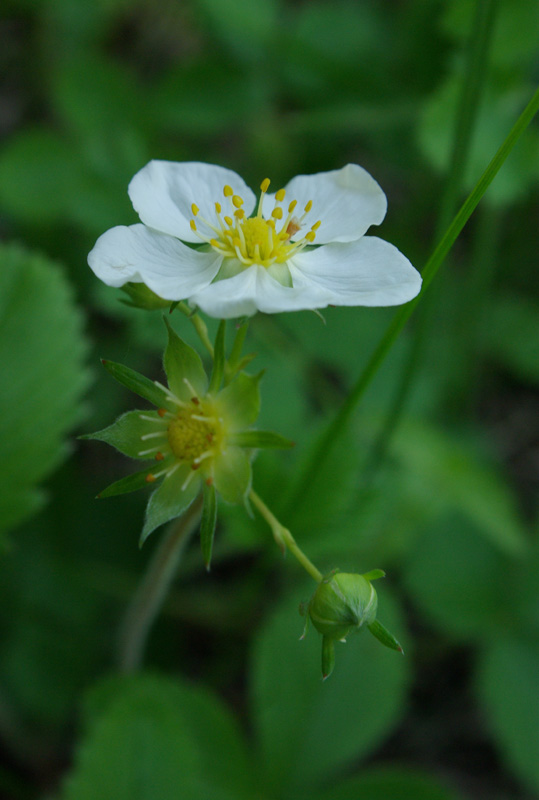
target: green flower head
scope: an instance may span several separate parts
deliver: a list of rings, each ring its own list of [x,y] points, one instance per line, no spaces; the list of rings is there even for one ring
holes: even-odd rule
[[[168,330],[168,343],[163,357],[168,386],[148,379],[127,367],[108,361],[103,361],[104,366],[118,381],[156,406],[156,410],[136,410],[125,413],[110,427],[81,438],[103,440],[131,458],[152,461],[146,468],[114,483],[99,494],[101,498],[133,491],[162,480],[149,498],[141,543],[160,525],[182,514],[203,490],[205,506],[203,519],[213,519],[209,546],[203,547],[206,563],[209,564],[216,506],[216,491],[228,504],[244,503],[251,486],[251,459],[254,447],[289,447],[292,443],[277,434],[249,429],[258,417],[260,407],[259,384],[260,376],[250,376],[242,371],[221,389],[224,373],[224,356],[215,360],[211,382],[207,376],[199,355],[179,337],[165,319]]]

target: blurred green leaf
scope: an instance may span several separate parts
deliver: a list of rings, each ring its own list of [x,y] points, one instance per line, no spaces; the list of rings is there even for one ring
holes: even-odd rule
[[[468,517],[495,546],[511,555],[523,553],[526,548],[526,534],[518,513],[514,497],[508,485],[492,466],[472,448],[425,422],[415,423],[409,422],[400,426],[393,440],[393,453],[402,465],[408,480],[423,488],[426,509],[442,511],[455,510]]]
[[[486,87],[477,114],[477,119],[470,148],[469,165],[464,180],[464,187],[470,190],[483,172],[533,93],[533,85],[523,86],[520,76],[513,84],[493,78]],[[453,130],[453,126],[462,78],[461,74],[454,74],[437,91],[426,105],[418,130],[419,143],[426,157],[440,172],[445,172],[448,166]],[[509,157],[485,196],[485,201],[500,206],[505,206],[522,197],[539,178],[539,152],[537,131],[530,125]]]
[[[482,333],[483,346],[487,355],[495,361],[501,364],[519,379],[531,382],[535,384],[539,383],[539,304],[532,298],[505,294],[493,298],[485,312]]]
[[[474,640],[499,635],[504,630],[509,630],[514,624],[516,614],[513,605],[513,590],[511,584],[512,563],[503,557],[493,546],[477,533],[476,529],[465,518],[455,515],[429,527],[409,555],[404,566],[404,576],[407,588],[426,616],[452,635]],[[516,566],[514,580],[518,580],[521,570]]]
[[[361,798],[368,800],[455,800],[461,795],[458,795],[441,784],[434,778],[425,773],[393,767],[380,768],[363,771],[361,776],[336,784],[326,793],[314,796],[310,796],[312,800],[357,800]]]
[[[199,688],[154,675],[141,675],[107,680],[92,692],[88,701],[87,732],[78,753],[74,770],[65,785],[64,800],[99,800],[112,796],[117,800],[160,800],[177,797],[187,800],[228,800],[252,797],[251,773],[237,728],[225,708],[213,697]]]
[[[504,637],[494,642],[483,654],[478,665],[477,688],[484,707],[485,717],[493,732],[503,757],[532,791],[539,791],[539,640]]]
[[[402,714],[409,674],[409,665],[405,658],[383,647],[368,632],[349,637],[347,644],[336,643],[336,669],[328,681],[322,682],[320,675],[321,637],[311,628],[304,641],[298,641],[304,625],[298,613],[298,601],[312,593],[313,585],[305,585],[302,595],[296,594],[295,601],[288,595],[259,632],[254,652],[251,699],[260,755],[267,776],[265,780],[270,790],[277,794],[286,788],[291,796],[301,796],[307,786],[314,786],[351,761],[372,752],[397,724]],[[380,620],[401,637],[404,631],[401,615],[383,587],[379,599]]]
[[[264,48],[268,45],[276,31],[281,11],[279,0],[258,0],[257,4],[248,0],[235,0],[234,4],[225,0],[197,0],[198,5],[215,31],[216,36],[238,55],[247,57],[251,59],[260,60],[264,54]]]
[[[64,436],[82,417],[81,396],[90,379],[84,363],[87,348],[82,332],[83,318],[74,304],[71,290],[58,265],[41,256],[16,246],[2,245],[0,249],[0,362],[5,375],[0,401],[0,440],[2,444],[2,465],[0,469],[0,481],[3,488],[0,504],[0,530],[6,530],[29,516],[43,504],[46,495],[37,486],[60,462],[66,455]]]

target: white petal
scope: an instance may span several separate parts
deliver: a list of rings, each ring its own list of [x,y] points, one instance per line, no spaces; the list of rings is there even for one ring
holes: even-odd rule
[[[300,219],[308,202],[312,199],[312,208],[303,221],[301,229],[291,239],[300,240],[319,219],[321,224],[316,234],[316,244],[324,244],[330,242],[348,242],[360,239],[372,224],[380,224],[384,218],[387,208],[386,196],[379,185],[366,170],[355,164],[349,164],[342,169],[310,175],[299,175],[292,179],[286,187],[286,196],[282,206],[285,214],[291,201],[297,200],[297,206],[293,214]],[[274,195],[267,195],[264,200],[263,210],[264,216],[269,217],[274,205]]]
[[[220,202],[224,214],[232,215],[234,209],[228,199],[223,196],[223,187],[230,184],[235,194],[243,198],[245,215],[249,216],[255,205],[255,196],[240,176],[234,172],[220,166],[196,162],[173,162],[153,160],[138,172],[130,182],[128,192],[133,205],[143,223],[158,231],[169,234],[189,242],[201,242],[190,227],[190,222],[193,218],[191,207],[193,203],[198,206],[200,215],[213,224],[217,224],[215,203]],[[196,226],[203,235],[212,237],[216,234],[199,219]]]
[[[293,287],[284,286],[273,278],[263,266],[253,265],[231,278],[218,280],[191,298],[205,313],[217,318],[229,318],[254,315],[257,310],[268,313],[306,309],[311,309],[326,305],[328,301],[324,302],[327,292],[317,287],[313,281],[305,281],[298,270],[298,285]]]
[[[96,275],[109,286],[119,287],[129,281],[142,282],[164,299],[171,300],[181,300],[189,297],[211,283],[218,271],[223,258],[213,251],[205,253],[192,249],[173,237],[151,230],[140,224],[131,226],[117,226],[104,233],[97,241],[88,258],[88,263]]]
[[[294,286],[301,280],[321,292],[325,291],[326,301],[323,305],[366,306],[390,306],[407,302],[417,295],[421,287],[421,277],[408,260],[396,247],[376,237],[364,237],[358,241],[344,244],[330,244],[308,252],[300,253],[288,263]]]

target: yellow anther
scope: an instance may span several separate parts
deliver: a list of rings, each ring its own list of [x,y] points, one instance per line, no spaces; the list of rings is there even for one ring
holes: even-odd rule
[[[223,193],[225,197],[229,197],[233,196],[233,189],[229,185],[225,185],[223,191]]]
[[[276,202],[281,202],[284,200],[286,192],[284,188],[282,188],[276,192],[275,198]]]
[[[306,213],[310,211],[313,205],[312,200],[309,200],[304,209],[304,210]]]
[[[260,186],[260,190],[264,193],[266,193],[269,187],[270,183],[270,180],[271,179],[267,178],[262,181],[262,182]]]
[[[240,208],[243,204],[244,203],[243,199],[239,196],[238,195],[234,195],[232,199],[233,204],[236,208]]]
[[[311,243],[314,241],[316,235],[314,231],[309,231],[305,236],[305,240]]]
[[[220,214],[222,209],[220,203],[216,202],[215,205],[215,209],[217,214]]]
[[[229,216],[225,216],[224,219],[225,223],[229,226],[231,227],[233,225],[233,221],[231,217]]]
[[[211,246],[215,247],[219,247],[219,242],[215,239],[211,239],[210,242]]]
[[[316,231],[320,226],[321,225],[321,221],[320,220],[315,223],[315,224],[311,226],[311,229],[312,231]]]
[[[198,214],[199,210],[199,209],[194,202],[191,206],[191,210],[194,217],[195,216]]]
[[[195,231],[197,230],[196,225],[194,220],[191,220],[190,223],[191,230]]]
[[[243,219],[245,215],[245,214],[244,210],[240,208],[234,212],[234,216],[239,220]]]
[[[289,204],[288,209],[288,213],[292,213],[294,210],[297,204],[297,200],[294,200]]]
[[[236,238],[233,239],[233,246],[236,248],[241,248],[241,243],[240,239],[236,237]]]
[[[276,219],[282,219],[283,215],[283,213],[282,208],[278,207],[273,209],[272,213],[272,217]]]

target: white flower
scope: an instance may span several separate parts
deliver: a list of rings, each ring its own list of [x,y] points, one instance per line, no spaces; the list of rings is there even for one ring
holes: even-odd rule
[[[384,193],[374,179],[360,166],[351,163],[339,170],[295,177],[286,187],[269,196],[269,179],[262,181],[260,201],[237,174],[223,167],[195,162],[178,163],[154,160],[138,172],[129,184],[129,196],[143,224],[113,227],[99,238],[87,261],[96,275],[108,285],[117,287],[129,282],[142,282],[162,298],[173,301],[186,299],[213,317],[228,318],[254,314],[258,310],[268,313],[321,308],[330,305],[388,306],[407,302],[418,294],[421,284],[420,275],[394,246],[376,237],[364,235],[370,226],[382,222],[388,205]]]

